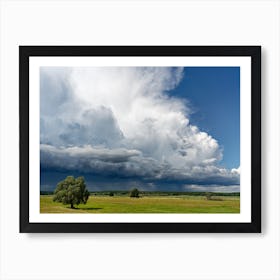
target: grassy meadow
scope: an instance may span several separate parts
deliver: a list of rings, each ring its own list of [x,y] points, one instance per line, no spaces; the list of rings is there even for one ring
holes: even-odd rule
[[[210,200],[207,200],[205,196],[201,195],[189,195],[185,194],[179,195],[173,195],[145,194],[138,198],[133,198],[123,195],[116,195],[112,196],[101,194],[97,194],[95,193],[90,196],[86,204],[81,204],[76,206],[76,209],[71,209],[69,205],[64,205],[61,203],[53,202],[53,195],[40,195],[40,213],[94,213],[98,214],[103,213],[240,213],[240,197],[236,195],[227,196],[223,195],[213,195]]]

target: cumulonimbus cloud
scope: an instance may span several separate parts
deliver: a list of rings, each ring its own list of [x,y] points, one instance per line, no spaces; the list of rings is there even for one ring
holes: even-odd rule
[[[40,130],[41,148],[41,167],[46,168],[73,170],[108,175],[113,174],[121,177],[134,176],[144,179],[155,180],[175,180],[204,184],[239,185],[239,169],[229,170],[218,166],[219,162],[222,158],[222,151],[217,140],[190,123],[190,110],[187,99],[180,99],[168,95],[168,91],[172,90],[180,83],[183,73],[183,68],[153,67],[100,67],[62,68],[42,67],[41,72],[41,126]]]

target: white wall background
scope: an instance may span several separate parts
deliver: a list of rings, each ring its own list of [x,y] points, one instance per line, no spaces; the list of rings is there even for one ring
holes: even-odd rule
[[[0,119],[1,123],[0,226],[0,279],[148,279],[280,279],[280,244],[279,147],[279,99],[280,5],[278,0],[206,1],[101,1],[13,1],[1,0],[0,5],[1,80]],[[263,191],[263,234],[19,234],[19,205],[18,142],[18,45],[248,45],[263,45],[262,83],[263,167],[262,177]]]

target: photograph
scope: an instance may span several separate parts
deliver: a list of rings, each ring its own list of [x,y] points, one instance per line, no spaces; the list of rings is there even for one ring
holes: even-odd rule
[[[256,232],[260,232],[260,121],[260,64],[261,48],[257,46],[20,46],[20,151],[20,196],[21,232]]]
[[[141,280],[280,280],[280,188],[279,156],[280,128],[276,121],[280,119],[280,52],[280,1],[251,0],[201,1],[182,0],[134,1],[26,1],[0,0],[0,155],[0,280]]]
[[[184,213],[240,213],[240,67],[150,67],[40,67],[40,213],[47,213]]]

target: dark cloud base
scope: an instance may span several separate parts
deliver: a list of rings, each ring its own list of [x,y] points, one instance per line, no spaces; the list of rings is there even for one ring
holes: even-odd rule
[[[40,176],[40,191],[53,191],[59,181],[63,180],[66,176],[82,176],[86,179],[87,188],[91,191],[123,190],[129,190],[136,187],[143,191],[189,191],[204,191],[229,192],[239,192],[240,190],[239,184],[225,185],[218,185],[211,181],[207,182],[200,183],[196,181],[190,181],[154,180],[144,180],[140,178],[133,177],[129,178],[120,178],[116,176],[106,177],[85,173],[79,172],[72,172],[52,170],[41,169]]]

